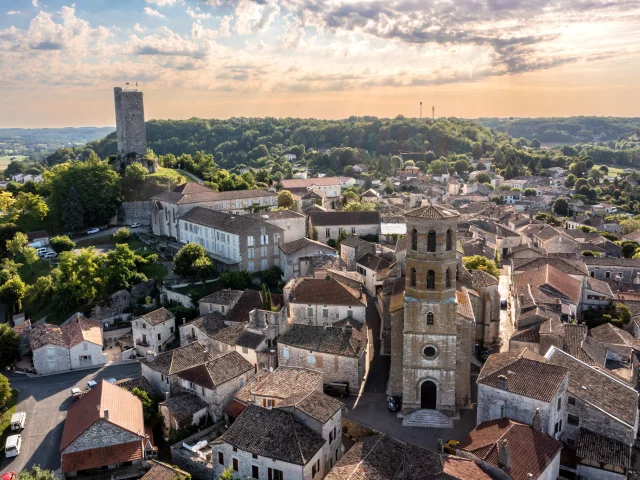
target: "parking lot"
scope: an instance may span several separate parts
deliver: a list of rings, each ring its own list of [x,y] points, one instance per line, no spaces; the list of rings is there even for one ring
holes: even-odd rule
[[[26,425],[22,433],[22,444],[20,456],[5,459],[0,471],[20,471],[36,465],[46,469],[56,470],[60,468],[60,460],[59,447],[67,411],[72,403],[69,391],[76,386],[84,389],[88,381],[112,378],[120,379],[140,375],[140,363],[131,363],[104,367],[99,370],[86,370],[41,377],[30,378],[22,375],[9,375],[11,386],[19,390],[19,402],[16,411],[24,411],[27,415]]]

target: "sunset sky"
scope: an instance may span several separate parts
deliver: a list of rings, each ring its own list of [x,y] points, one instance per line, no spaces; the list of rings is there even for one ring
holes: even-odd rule
[[[144,93],[146,118],[169,118],[255,116],[342,118],[352,115],[418,116],[420,100],[426,117],[434,104],[437,116],[560,116],[583,115],[640,116],[640,0],[108,0],[0,0],[0,127],[114,126],[113,87],[137,82]]]

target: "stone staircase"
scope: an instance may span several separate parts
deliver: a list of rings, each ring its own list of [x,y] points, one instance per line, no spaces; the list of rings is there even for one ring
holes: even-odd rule
[[[404,416],[403,421],[403,426],[413,427],[436,428],[453,428],[453,419],[450,417],[436,410],[417,410],[408,415]]]

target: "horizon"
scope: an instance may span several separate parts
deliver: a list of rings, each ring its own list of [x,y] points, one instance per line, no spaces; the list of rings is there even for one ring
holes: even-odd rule
[[[65,0],[6,0],[0,9],[0,90],[4,95],[2,128],[56,128],[115,124],[112,88],[126,82],[138,83],[145,94],[146,119],[257,117],[339,119],[351,116],[417,117],[422,100],[427,118],[435,104],[437,117],[478,118],[524,118],[590,116],[634,117],[640,109],[637,81],[640,75],[640,4],[595,0],[587,6],[578,0],[523,2],[519,0],[482,0],[478,2],[434,0],[427,8],[400,0],[339,0],[323,2],[308,0],[98,0],[73,2]]]

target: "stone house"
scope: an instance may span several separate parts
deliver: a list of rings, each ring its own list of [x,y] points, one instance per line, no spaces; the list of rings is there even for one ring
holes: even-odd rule
[[[218,356],[202,364],[189,368],[178,373],[179,383],[183,390],[194,393],[208,404],[210,413],[214,421],[218,421],[223,416],[224,411],[231,402],[235,393],[254,375],[254,366],[246,360],[235,350]]]
[[[516,422],[507,418],[503,418],[482,423],[474,428],[457,446],[459,454],[465,453],[465,458],[475,459],[490,465],[496,469],[494,478],[504,478],[505,472],[512,480],[554,480],[559,477],[560,465],[560,456],[562,449],[562,443],[551,436],[523,423]]]
[[[388,260],[372,253],[367,253],[358,259],[356,266],[356,271],[362,275],[363,279],[363,283],[365,288],[369,294],[375,296],[381,288],[390,270],[391,264]]]
[[[593,454],[593,445],[585,442],[590,442],[594,439],[586,432],[594,432],[606,438],[605,442],[612,446],[619,443],[625,446],[622,455],[630,462],[630,456],[638,431],[638,392],[631,387],[602,370],[590,365],[555,347],[551,347],[545,356],[547,362],[565,367],[569,370],[569,377],[567,407],[567,420],[562,440],[570,448],[582,453],[581,457],[593,460],[598,460]],[[589,478],[604,478],[607,463],[601,460],[587,465],[598,470],[601,476],[593,475]],[[630,467],[630,463],[617,466],[625,470]]]
[[[366,319],[366,300],[361,292],[342,283],[333,278],[329,277],[325,279],[293,278],[282,288],[289,317],[292,322],[321,326],[334,323],[349,318],[364,323]]]
[[[282,243],[289,243],[306,237],[306,216],[290,210],[273,210],[250,214],[249,217],[271,224],[281,229],[283,233],[282,238]]]
[[[287,281],[292,278],[300,276],[304,273],[301,264],[301,259],[319,255],[336,255],[336,250],[323,243],[306,238],[299,239],[286,243],[280,245],[280,267],[283,272],[283,279]]]
[[[300,202],[300,211],[306,213],[309,209],[311,207],[319,206],[325,208],[326,196],[324,192],[320,190],[312,189],[303,194],[301,194],[299,204]]]
[[[76,314],[59,326],[43,323],[32,328],[29,333],[29,343],[33,356],[33,363],[37,373],[41,375],[78,369],[86,367],[103,365],[107,363],[107,356],[103,352],[103,331],[100,323],[87,319],[80,314]]]
[[[49,234],[45,231],[35,231],[26,233],[29,245],[35,248],[44,247],[48,246],[50,238]]]
[[[201,244],[213,260],[218,270],[246,270],[250,272],[254,272],[267,269],[274,266],[279,266],[280,254],[279,246],[283,243],[284,235],[283,229],[272,224],[246,215],[234,215],[220,212],[200,207],[195,207],[180,218],[180,242],[185,243],[191,242]]]
[[[584,257],[583,260],[587,267],[590,276],[596,279],[613,283],[618,285],[617,290],[620,290],[623,285],[636,285],[640,284],[640,259],[634,259],[607,257]]]
[[[200,315],[206,315],[214,312],[218,312],[225,315],[235,306],[242,295],[244,291],[240,290],[223,289],[201,298],[198,302],[199,306]]]
[[[187,212],[196,207],[201,207],[217,211],[239,215],[250,213],[256,209],[271,210],[277,208],[277,193],[261,190],[246,190],[217,192],[193,182],[188,182],[175,188],[171,191],[165,191],[151,198],[153,204],[152,213],[152,230],[154,235],[170,237],[182,242],[179,221]]]
[[[291,192],[292,194],[302,196],[310,190],[315,190],[323,192],[328,199],[336,199],[340,197],[342,188],[340,178],[336,177],[323,177],[321,178],[293,179],[283,180],[282,183],[283,188]]]
[[[175,336],[176,323],[174,315],[163,307],[145,314],[131,322],[134,344],[138,356],[145,356],[149,350],[153,353],[159,353],[166,350],[166,345],[174,340]]]
[[[499,282],[495,277],[481,270],[474,270],[468,273],[461,264],[458,271],[460,271],[459,278],[468,288],[469,297],[471,301],[476,321],[476,341],[485,348],[495,345],[499,342],[500,310],[500,301]]]
[[[199,343],[193,342],[175,349],[156,354],[150,354],[145,358],[139,359],[142,369],[142,374],[149,382],[157,393],[164,396],[166,393],[170,393],[179,387],[179,383],[178,374],[182,371],[197,365],[203,364],[212,358],[211,354]]]
[[[520,234],[509,228],[487,219],[471,220],[469,231],[473,234],[473,238],[485,239],[491,245],[495,247],[499,254],[503,257],[507,256],[513,248],[520,246],[522,242]]]
[[[278,364],[284,366],[305,367],[318,369],[323,372],[323,383],[340,382],[348,382],[352,389],[358,389],[369,368],[368,334],[366,326],[356,321],[346,320],[334,323],[330,326],[322,326],[308,325],[295,323],[278,339]]]
[[[546,363],[543,357],[524,348],[523,350],[498,353],[489,356],[478,377],[477,425],[488,421],[507,418],[527,424],[539,423],[539,430],[559,439],[566,424],[566,396],[568,385],[568,370],[564,367]]]
[[[106,469],[117,476],[117,468],[124,464],[138,465],[155,452],[149,436],[145,432],[141,401],[133,394],[103,380],[84,396],[70,406],[65,421],[60,444],[61,464],[61,473],[67,478],[82,474],[90,475]]]
[[[523,243],[530,242],[536,247],[544,249],[548,253],[576,253],[579,248],[579,242],[576,241],[561,228],[556,228],[546,224],[531,224],[521,229],[520,232],[523,238]]]
[[[344,232],[348,235],[356,235],[360,237],[370,235],[375,237],[379,236],[381,219],[380,212],[375,211],[371,212],[311,212],[309,215],[307,233],[312,238],[314,230],[317,231],[318,241],[326,243],[330,240],[337,241],[340,233]]]
[[[167,436],[173,431],[181,430],[181,429],[201,424],[208,416],[209,410],[209,404],[194,393],[186,392],[179,392],[175,395],[167,398],[158,404],[159,411],[162,417],[163,423],[163,434]]]
[[[156,460],[151,460],[149,463],[151,466],[150,470],[145,473],[141,478],[141,480],[173,480],[177,478],[187,478],[190,474],[174,466],[163,463]]]

